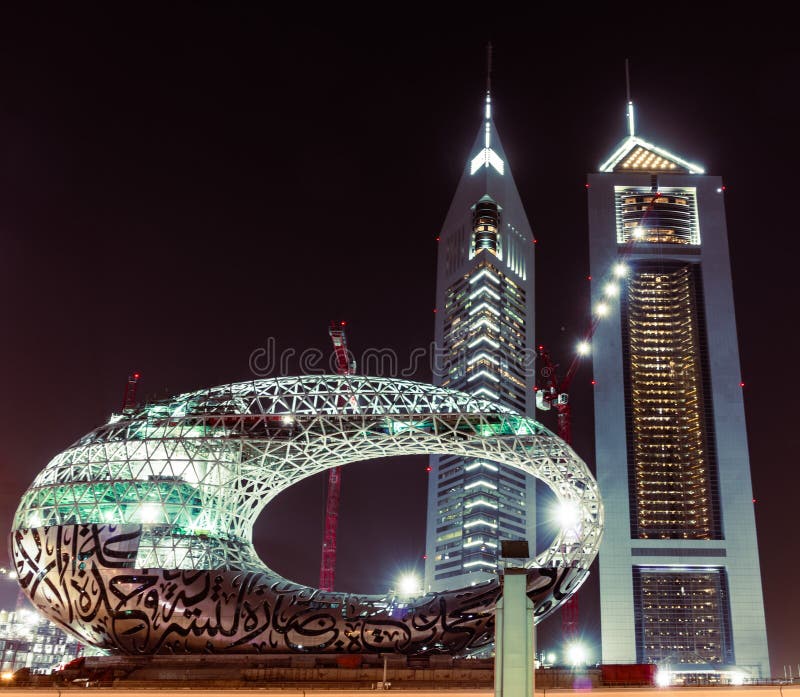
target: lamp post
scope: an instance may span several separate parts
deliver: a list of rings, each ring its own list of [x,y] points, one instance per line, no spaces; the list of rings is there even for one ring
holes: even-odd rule
[[[501,566],[502,580],[502,595],[496,606],[495,623],[495,697],[534,697],[534,664],[535,648],[534,625],[534,605],[527,595],[527,568],[511,566]],[[506,540],[501,542],[500,557],[504,559],[528,559],[528,541]]]

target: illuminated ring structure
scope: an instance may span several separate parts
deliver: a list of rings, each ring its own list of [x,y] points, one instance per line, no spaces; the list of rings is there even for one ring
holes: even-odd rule
[[[537,422],[491,402],[463,393],[415,382],[372,377],[320,375],[257,380],[186,393],[115,416],[53,459],[23,496],[12,526],[11,547],[20,585],[39,611],[86,643],[127,654],[178,653],[341,652],[466,653],[493,641],[495,605],[502,590],[498,576],[469,587],[407,598],[327,592],[288,581],[263,564],[252,547],[252,524],[270,500],[299,480],[354,461],[409,454],[448,454],[503,463],[537,477],[577,513],[574,523],[559,532],[546,550],[528,564],[528,594],[534,602],[537,621],[548,615],[581,585],[598,550],[602,533],[603,509],[595,480],[571,448]]]

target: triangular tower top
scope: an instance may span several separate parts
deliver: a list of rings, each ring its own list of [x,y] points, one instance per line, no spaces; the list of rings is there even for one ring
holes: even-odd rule
[[[502,214],[502,222],[497,232],[500,241],[495,254],[504,267],[503,273],[514,273],[516,283],[525,282],[533,270],[532,247],[533,235],[513,177],[510,165],[493,120],[491,94],[488,89],[485,94],[483,117],[477,136],[465,162],[464,168],[439,236],[442,244],[439,258],[450,270],[457,269],[457,275],[463,271],[462,264],[470,263],[476,256],[472,236],[465,231],[474,230],[476,205],[490,200]]]
[[[630,84],[628,70],[628,62],[626,58],[626,85],[628,100],[627,105],[628,109],[627,116],[629,135],[623,140],[614,152],[600,167],[600,172],[629,172],[703,174],[705,170],[698,165],[689,162],[680,157],[646,141],[635,135],[634,107],[630,95]]]
[[[647,142],[635,135],[628,135],[608,159],[600,167],[600,172],[642,172],[655,173],[659,172],[676,173],[703,174],[704,169],[664,149]]]
[[[500,145],[492,119],[491,106],[491,94],[487,89],[485,107],[485,120],[481,131],[478,135],[469,160],[469,174],[474,175],[481,167],[492,168],[501,176],[505,174],[505,156]]]
[[[491,94],[487,91],[485,95],[485,104],[482,122],[468,156],[451,208],[458,221],[458,227],[462,224],[460,218],[464,211],[468,211],[483,196],[487,194],[496,202],[508,210],[512,200],[518,203],[521,212],[522,207],[512,175],[508,159],[500,140],[497,129],[493,120]]]

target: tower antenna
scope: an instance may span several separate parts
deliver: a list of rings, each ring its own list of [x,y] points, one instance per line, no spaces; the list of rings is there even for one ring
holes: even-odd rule
[[[490,40],[487,45],[487,70],[486,74],[487,86],[487,94],[491,92],[491,84],[492,62],[492,45]]]
[[[627,98],[627,113],[629,133],[630,136],[634,136],[635,132],[634,111],[633,103],[631,97],[629,70],[629,61],[626,57],[625,62],[626,94]]]

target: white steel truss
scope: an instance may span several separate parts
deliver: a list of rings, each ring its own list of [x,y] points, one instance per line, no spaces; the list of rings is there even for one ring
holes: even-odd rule
[[[597,485],[585,464],[567,444],[537,422],[487,400],[464,393],[410,381],[363,376],[313,375],[241,382],[187,393],[143,406],[133,413],[113,415],[108,423],[92,431],[55,458],[42,471],[24,495],[14,519],[13,530],[82,524],[142,525],[135,568],[265,570],[252,545],[252,525],[266,505],[280,493],[302,479],[354,461],[407,454],[454,454],[506,464],[543,480],[561,503],[570,504],[577,512],[576,524],[560,531],[549,546],[527,566],[587,568],[597,553],[603,530],[603,509]]]

